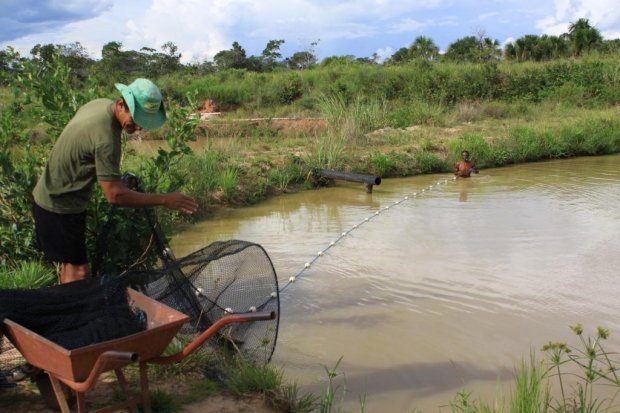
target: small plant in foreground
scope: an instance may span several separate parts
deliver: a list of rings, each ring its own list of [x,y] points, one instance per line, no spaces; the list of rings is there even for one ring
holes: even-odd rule
[[[56,281],[56,276],[53,268],[38,261],[24,261],[19,263],[16,267],[0,266],[0,289],[29,288],[36,288],[53,285]]]
[[[560,398],[551,400],[550,407],[556,412],[608,412],[612,407],[615,397],[600,399],[595,393],[597,382],[617,387],[616,395],[620,389],[620,383],[617,372],[618,368],[616,361],[611,358],[612,354],[607,352],[600,343],[608,338],[610,331],[598,326],[596,337],[584,337],[582,324],[578,324],[570,328],[580,339],[581,347],[579,348],[559,342],[549,342],[541,349],[549,354],[549,358],[547,374],[551,377],[556,377],[560,388]],[[579,381],[573,386],[571,394],[567,394],[568,387],[565,382],[568,376],[572,378],[576,377]],[[566,372],[562,370],[567,364],[580,370],[576,373]]]
[[[334,401],[337,395],[340,390],[340,385],[334,385],[334,379],[340,374],[337,370],[339,365],[341,362],[343,357],[341,356],[336,363],[333,368],[329,368],[325,366],[323,366],[328,377],[328,383],[322,398],[320,401],[320,413],[331,413],[334,405]],[[342,398],[346,392],[346,386],[342,388]]]
[[[295,383],[284,385],[276,394],[272,403],[284,411],[292,413],[312,413],[318,406],[318,397],[311,394],[300,395],[298,385]]]
[[[226,387],[234,394],[238,396],[248,393],[273,394],[281,386],[283,373],[269,365],[256,365],[239,357],[233,359],[229,367],[228,376],[225,382]]]

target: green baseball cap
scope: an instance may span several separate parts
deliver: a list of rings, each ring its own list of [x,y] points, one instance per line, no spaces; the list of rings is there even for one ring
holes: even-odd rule
[[[137,78],[129,86],[119,83],[115,84],[116,88],[120,91],[129,109],[134,122],[143,129],[150,130],[161,127],[166,122],[166,114],[162,96],[160,90],[152,81],[142,78]]]

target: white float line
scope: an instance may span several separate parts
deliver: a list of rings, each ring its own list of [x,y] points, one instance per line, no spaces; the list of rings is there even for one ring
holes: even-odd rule
[[[311,268],[315,261],[321,257],[330,249],[335,246],[340,241],[345,238],[348,234],[357,229],[362,225],[369,222],[373,219],[377,217],[382,213],[389,210],[393,206],[398,205],[413,198],[418,198],[424,194],[431,191],[435,188],[448,184],[448,182],[456,180],[456,176],[451,179],[446,179],[438,181],[436,184],[432,184],[427,187],[423,188],[418,192],[415,192],[409,195],[405,195],[402,199],[393,202],[389,205],[381,207],[371,215],[365,218],[357,224],[355,224],[349,229],[343,232],[325,248],[318,251],[316,255],[309,261],[305,263],[303,268],[295,275],[290,277],[287,283],[277,291],[272,292],[268,298],[258,308],[262,308],[270,301],[277,298],[288,286],[292,284],[307,270]],[[242,312],[257,312],[257,307],[253,306]],[[236,312],[230,308],[226,308],[224,311],[231,314]]]
[[[280,292],[284,291],[288,286],[296,281],[298,277],[302,275],[307,270],[311,268],[315,261],[324,255],[329,249],[333,247],[355,229],[375,218],[392,207],[400,204],[412,198],[416,198],[427,192],[429,192],[434,188],[439,187],[442,185],[446,185],[451,180],[446,179],[443,179],[434,184],[429,185],[428,187],[422,188],[420,192],[415,192],[409,195],[404,196],[402,199],[395,201],[389,205],[380,208],[371,215],[367,217],[362,221],[354,225],[349,229],[341,233],[340,236],[330,243],[327,247],[322,250],[318,251],[316,255],[309,261],[305,263],[303,268],[295,275],[289,277],[288,282],[278,291]],[[452,177],[451,181],[456,180],[456,177]],[[271,298],[273,298],[273,292]]]

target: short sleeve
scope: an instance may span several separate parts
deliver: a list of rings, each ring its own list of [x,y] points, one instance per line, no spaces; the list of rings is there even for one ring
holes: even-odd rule
[[[121,178],[120,167],[121,153],[120,146],[120,142],[117,144],[113,142],[106,142],[98,145],[95,149],[95,166],[97,178],[99,180],[109,181],[118,180]]]

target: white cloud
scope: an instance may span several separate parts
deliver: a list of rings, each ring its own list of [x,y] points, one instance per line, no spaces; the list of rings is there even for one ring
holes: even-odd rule
[[[377,63],[382,63],[388,58],[392,56],[395,52],[393,48],[389,46],[386,47],[382,48],[381,48],[375,51],[375,53],[378,57],[378,59]]]
[[[259,55],[269,40],[285,39],[281,52],[286,57],[297,51],[307,49],[311,43],[321,39],[316,51],[320,58],[330,55],[371,55],[373,50],[396,49],[413,41],[412,34],[428,36],[440,45],[446,44],[472,32],[472,24],[484,24],[490,37],[518,37],[527,32],[558,34],[566,32],[570,22],[585,16],[607,38],[615,38],[620,31],[620,7],[616,6],[617,0],[556,0],[552,3],[535,0],[458,0],[347,0],[343,1],[323,0],[136,0],[128,1],[110,0],[2,0],[22,9],[5,12],[0,18],[0,48],[10,44],[25,54],[37,43],[65,44],[79,41],[96,58],[100,57],[101,46],[111,41],[121,41],[125,50],[138,50],[143,47],[159,49],[164,42],[172,41],[178,46],[185,62],[211,59],[218,51],[230,49],[233,41],[238,41],[248,54]],[[51,5],[59,5],[60,15]],[[24,24],[26,17],[33,21]],[[35,3],[43,6],[36,10]]]
[[[604,37],[609,39],[618,38],[617,35],[620,30],[620,11],[617,0],[555,0],[555,14],[538,20],[535,25],[545,34],[559,35],[568,31],[569,24],[581,18],[587,18],[590,24],[598,29]]]

